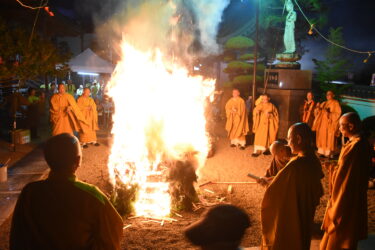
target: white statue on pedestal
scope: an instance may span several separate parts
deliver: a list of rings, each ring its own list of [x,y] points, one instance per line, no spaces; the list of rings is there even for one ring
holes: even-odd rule
[[[293,4],[291,0],[286,0],[285,6],[288,13],[286,18],[284,36],[284,43],[285,49],[284,53],[295,53],[296,49],[295,42],[294,29],[295,31],[295,22],[297,18],[297,14],[294,10],[294,8]]]

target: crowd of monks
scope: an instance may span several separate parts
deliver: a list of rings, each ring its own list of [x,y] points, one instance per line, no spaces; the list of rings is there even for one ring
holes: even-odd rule
[[[340,105],[338,101],[334,99],[334,94],[331,90],[326,93],[326,101],[319,103],[314,101],[312,92],[308,92],[303,107],[301,118],[301,122],[308,124],[311,129],[315,132],[316,136],[315,144],[318,150],[318,154],[322,157],[328,157],[332,158],[338,154],[337,142],[337,138],[340,134],[338,127],[339,123],[339,119],[342,113]],[[257,99],[252,113],[253,121],[252,131],[254,134],[254,151],[252,154],[253,157],[258,157],[262,152],[265,156],[270,154],[269,147],[276,139],[279,126],[279,116],[278,111],[274,104],[270,102],[270,95],[264,94]],[[240,91],[234,88],[232,96],[226,104],[225,108],[227,120],[226,123],[226,129],[231,142],[231,147],[238,147],[244,151],[246,142],[245,138],[249,131],[248,117],[245,102],[240,96]]]
[[[50,118],[52,125],[52,135],[54,136],[59,134],[66,133],[73,135],[75,131],[79,133],[79,139],[83,147],[87,148],[90,143],[98,147],[100,145],[97,141],[96,132],[98,129],[98,119],[97,108],[94,100],[90,96],[90,88],[85,88],[82,95],[77,100],[70,94],[66,92],[64,84],[58,84],[58,92],[53,95],[50,100]]]
[[[256,102],[252,113],[253,117],[254,148],[253,157],[257,157],[261,154],[271,154],[273,158],[269,167],[263,177],[255,177],[258,183],[266,188],[261,205],[261,217],[262,235],[261,250],[309,250],[313,229],[315,212],[324,191],[321,181],[325,171],[329,181],[329,197],[321,229],[325,232],[320,244],[320,250],[357,249],[358,242],[367,237],[367,189],[371,160],[371,147],[361,131],[361,120],[356,113],[341,114],[341,108],[332,91],[327,91],[325,102],[316,103],[311,92],[307,93],[300,122],[293,124],[288,131],[287,140],[276,140],[279,124],[279,117],[277,109],[270,101],[270,95],[264,94]],[[65,84],[58,84],[58,92],[50,98],[50,115],[53,137],[48,140],[44,151],[46,160],[51,169],[50,175],[47,180],[30,184],[24,188],[17,203],[12,223],[10,241],[11,249],[76,249],[80,248],[119,249],[122,232],[122,220],[108,200],[96,187],[76,180],[74,174],[81,163],[82,153],[77,140],[73,133],[78,132],[81,146],[86,147],[90,142],[98,146],[96,135],[98,128],[98,116],[95,102],[90,96],[90,89],[86,88],[77,100],[70,94],[65,92]],[[192,226],[186,232],[186,236],[196,245],[202,244],[202,249],[236,249],[246,228],[250,226],[249,218],[246,213],[231,206],[225,205],[208,211],[206,220]],[[246,145],[246,136],[249,132],[248,114],[245,102],[240,96],[239,90],[235,89],[225,107],[227,119],[226,128],[232,146],[244,150]],[[326,161],[324,172],[319,157],[331,157],[338,153],[338,161]],[[338,152],[336,141],[340,134],[347,139]],[[49,211],[62,210],[59,218]],[[209,246],[207,242],[212,240],[211,236],[219,241]],[[212,222],[220,222],[222,229],[216,228]],[[239,229],[238,238],[234,232]],[[57,197],[64,197],[64,199],[53,199]]]
[[[262,241],[262,249],[282,250],[287,249],[310,249],[310,244],[316,208],[319,204],[324,192],[321,180],[324,176],[321,163],[318,156],[331,158],[339,152],[338,161],[326,161],[325,165],[329,181],[329,199],[321,229],[325,232],[320,245],[320,250],[357,249],[357,245],[360,240],[367,238],[367,188],[371,163],[371,150],[368,140],[363,135],[361,129],[361,121],[357,113],[347,113],[341,116],[341,108],[332,91],[327,91],[326,96],[326,101],[319,103],[314,102],[312,92],[307,93],[300,122],[293,125],[289,128],[287,142],[283,140],[276,140],[279,119],[277,109],[270,101],[270,97],[266,94],[261,96],[256,102],[253,112],[254,152],[252,156],[257,157],[260,153],[273,155],[273,159],[264,177],[257,179],[258,183],[266,187],[261,207]],[[227,122],[226,127],[232,146],[239,146],[243,149],[243,138],[248,134],[247,115],[243,108],[244,102],[239,95],[239,90],[233,90],[233,96],[226,105]],[[340,134],[347,139],[339,151],[337,145],[337,138]]]

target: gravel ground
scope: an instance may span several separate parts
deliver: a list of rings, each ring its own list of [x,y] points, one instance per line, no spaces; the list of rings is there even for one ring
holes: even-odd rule
[[[124,231],[123,248],[130,249],[195,249],[183,238],[183,229],[190,224],[199,218],[204,209],[202,208],[195,212],[191,213],[180,213],[183,217],[172,216],[179,221],[162,225],[152,222],[144,222],[144,218],[124,219],[124,225],[132,225]],[[205,167],[200,171],[201,175],[199,182],[200,184],[209,181],[251,181],[246,175],[250,172],[256,175],[263,175],[271,160],[271,156],[261,156],[257,158],[250,157],[252,150],[252,146],[248,147],[243,151],[229,147],[229,142],[225,137],[224,131],[220,129],[217,136],[215,155],[207,160]],[[241,245],[248,247],[259,245],[261,237],[260,230],[260,206],[264,191],[264,188],[255,184],[239,184],[233,185],[233,191],[230,195],[227,191],[228,184],[210,184],[202,187],[198,191],[200,196],[211,202],[217,198],[225,197],[225,201],[238,206],[246,210],[251,217],[252,225],[248,230]],[[110,146],[110,140],[101,133],[99,136],[100,147],[90,147],[83,150],[83,165],[77,172],[78,178],[82,180],[99,186],[105,193],[110,194],[111,188],[108,182],[108,175],[106,165]],[[369,228],[370,232],[375,232],[375,190],[369,190],[368,194],[369,206]],[[321,238],[319,228],[323,217],[328,196],[325,194],[317,210],[315,218],[316,225],[316,229],[314,233],[314,238]],[[9,233],[9,220],[0,227],[0,249],[8,249],[7,241]],[[327,177],[323,181],[326,191],[328,186],[327,181]],[[213,194],[208,191],[213,191]]]

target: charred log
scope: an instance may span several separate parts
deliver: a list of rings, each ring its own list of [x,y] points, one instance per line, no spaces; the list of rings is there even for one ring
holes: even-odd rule
[[[171,196],[172,202],[172,207],[177,210],[180,211],[180,210],[191,211],[193,207],[193,202],[197,201],[198,197],[196,191],[194,187],[194,182],[197,182],[197,176],[192,162],[188,161],[176,161],[170,166],[167,177],[167,181],[169,181],[169,191]]]

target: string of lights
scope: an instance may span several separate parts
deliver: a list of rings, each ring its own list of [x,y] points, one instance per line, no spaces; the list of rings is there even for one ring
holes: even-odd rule
[[[349,48],[345,46],[334,42],[329,39],[325,36],[316,28],[315,24],[311,22],[307,16],[305,14],[299,4],[297,0],[293,0],[305,19],[308,23],[310,26],[310,28],[308,32],[309,35],[312,35],[314,30],[319,36],[320,36],[327,42],[331,44],[346,50],[355,53],[362,54],[366,54],[369,56],[362,62],[367,63],[369,59],[375,52],[375,50],[371,51],[362,51],[354,49]]]
[[[48,2],[48,0],[43,4],[42,4],[39,6],[35,7],[27,5],[22,2],[20,1],[22,0],[15,0],[23,7],[28,8],[34,10],[41,9],[47,6]]]
[[[35,16],[35,18],[33,24],[32,30],[30,36],[28,45],[30,46],[32,40],[36,25],[37,21],[38,20],[41,8],[37,8],[37,12]],[[54,16],[53,12],[49,11],[49,7],[47,6],[45,5],[47,5],[49,0],[46,0],[46,1],[43,5],[43,1],[45,0],[42,0],[40,2],[40,6],[44,8],[44,9],[50,16]]]

